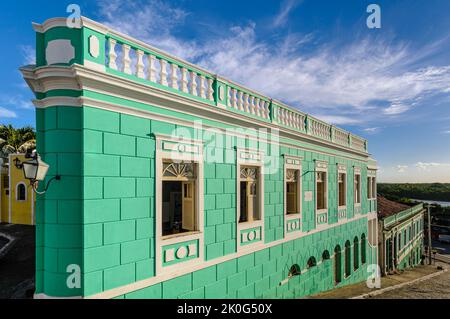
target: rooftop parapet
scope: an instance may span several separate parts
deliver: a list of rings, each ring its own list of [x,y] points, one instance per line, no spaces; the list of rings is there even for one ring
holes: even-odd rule
[[[37,32],[37,67],[42,67],[50,65],[65,65],[78,64],[96,71],[102,72],[154,87],[204,103],[216,108],[221,108],[260,121],[272,124],[284,129],[345,148],[364,153],[368,153],[368,145],[366,140],[286,105],[254,90],[245,87],[215,74],[201,67],[169,54],[132,37],[121,33],[82,16],[80,28],[69,28],[66,24],[66,18],[57,18],[49,19],[41,25],[33,24],[34,28]]]

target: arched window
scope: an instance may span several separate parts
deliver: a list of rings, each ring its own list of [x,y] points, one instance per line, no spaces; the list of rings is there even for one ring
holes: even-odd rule
[[[19,201],[26,201],[26,187],[24,183],[18,183],[16,189],[16,200]]]
[[[307,265],[307,267],[308,269],[316,266],[317,265],[316,260],[312,255],[308,260]]]
[[[365,234],[362,234],[361,237],[361,263],[364,264],[366,263],[366,239]]]
[[[288,278],[289,278],[300,275],[301,273],[301,272],[300,268],[298,264],[293,264],[295,265],[292,265],[289,271]]]
[[[354,241],[353,252],[353,262],[354,270],[357,270],[359,267],[359,242],[358,237],[355,237],[353,243]]]
[[[345,244],[344,257],[345,266],[344,269],[344,275],[345,277],[349,277],[351,274],[351,249],[350,251],[351,247],[350,241],[347,240]]]
[[[322,260],[328,260],[330,259],[330,255],[328,250],[325,250],[322,255]]]
[[[338,245],[337,245],[334,250],[334,273],[335,283],[336,285],[340,283],[341,281],[341,247]]]

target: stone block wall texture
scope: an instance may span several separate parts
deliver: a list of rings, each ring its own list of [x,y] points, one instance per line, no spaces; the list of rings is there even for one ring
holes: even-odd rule
[[[154,133],[168,133],[180,127],[173,124],[87,107],[79,108],[62,106],[38,110],[38,150],[51,167],[48,178],[61,173],[62,178],[57,187],[52,187],[44,197],[37,200],[38,234],[37,292],[60,296],[79,295],[88,296],[155,276],[155,147]],[[203,297],[207,298],[296,297],[334,288],[332,260],[327,260],[283,286],[277,286],[286,277],[290,267],[297,263],[302,270],[311,255],[319,262],[325,249],[332,255],[336,244],[343,248],[346,239],[353,243],[354,237],[367,236],[367,219],[363,219],[242,257],[129,294],[124,297]],[[236,253],[236,164],[224,163],[204,163],[204,206],[205,222],[204,233],[205,259],[209,260]],[[353,165],[362,166],[361,162],[285,147],[276,148],[267,147],[266,156],[278,157],[282,164],[282,154],[302,156],[302,191],[314,191],[314,159],[329,162],[328,178],[329,224],[337,223],[336,162],[347,165],[347,214],[350,219],[353,215]],[[277,173],[265,175],[265,243],[284,238],[283,191],[283,170],[281,166]],[[71,264],[81,264],[82,289],[76,290],[66,288],[67,268]],[[306,232],[315,229],[314,201],[302,203],[302,230]],[[235,138],[228,149],[215,149],[214,151],[235,159],[235,148],[240,142],[248,146],[249,141],[239,141]],[[361,281],[368,275],[362,265],[350,278],[344,279],[340,285]],[[366,184],[362,183],[362,212],[367,214],[369,201],[364,197]],[[362,180],[366,179],[366,167],[362,167]]]
[[[155,158],[156,146],[154,134],[172,135],[176,130],[190,133],[205,141],[204,154],[214,154],[218,162],[204,162],[204,261],[213,261],[225,256],[231,256],[230,260],[119,296],[126,298],[294,298],[334,288],[334,258],[322,260],[325,251],[332,256],[337,245],[343,250],[347,240],[353,243],[354,238],[368,237],[366,213],[376,211],[376,202],[367,200],[367,172],[368,156],[353,152],[331,148],[323,144],[280,136],[280,145],[248,138],[227,136],[229,144],[210,144],[210,139],[191,127],[186,127],[167,121],[146,118],[82,105],[77,107],[63,104],[45,107],[36,109],[37,149],[43,160],[51,165],[46,181],[59,173],[61,180],[53,183],[45,195],[37,197],[36,218],[36,293],[59,297],[72,296],[88,297],[119,287],[155,277],[155,228],[160,226],[155,223]],[[280,163],[279,171],[264,175],[264,238],[265,245],[284,238],[283,155],[302,156],[302,205],[301,228],[304,234],[317,228],[314,207],[315,199],[305,202],[303,193],[315,190],[314,173],[316,160],[328,162],[328,224],[334,227],[238,257],[232,257],[237,252],[236,215],[236,147],[264,149],[265,158]],[[49,42],[58,39],[69,40],[74,49],[73,59],[56,67],[73,69],[75,64],[82,68],[87,61],[105,69],[94,68],[88,71],[103,72],[104,76],[117,76],[118,72],[105,67],[104,45],[107,37],[87,28],[74,29],[55,27],[38,33],[36,42],[37,66],[45,71],[46,65],[45,51]],[[151,115],[169,116],[192,124],[200,118],[192,114],[120,97],[102,89],[96,91],[94,87],[55,89],[35,93],[38,100],[50,98],[83,98]],[[337,200],[337,163],[347,167],[347,218],[352,219],[357,213],[360,218],[347,221],[338,219]],[[358,267],[351,266],[351,274],[344,279],[344,253],[342,253],[340,286],[365,280],[368,275],[359,255]],[[353,166],[361,167],[361,210],[356,213],[353,208]],[[80,265],[81,287],[68,288],[69,265]],[[205,116],[199,119],[207,126],[223,129],[243,129]],[[98,35],[101,49],[98,59],[89,54],[89,37]],[[366,264],[375,264],[376,249],[366,245]],[[284,283],[292,264],[306,271]],[[122,79],[144,83],[134,75],[123,75]],[[317,265],[307,269],[306,263],[313,256]],[[214,138],[219,140],[225,136],[218,132]],[[199,101],[198,97],[190,101]]]

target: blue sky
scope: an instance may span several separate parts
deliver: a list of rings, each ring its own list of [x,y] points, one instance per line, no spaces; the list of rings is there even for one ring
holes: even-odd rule
[[[34,34],[30,22],[42,22],[51,17],[66,16],[66,6],[71,3],[79,4],[83,15],[112,26],[178,56],[199,64],[214,72],[250,87],[367,138],[370,152],[380,163],[379,180],[387,182],[450,182],[450,54],[450,0],[407,0],[373,1],[355,0],[327,1],[323,0],[245,1],[180,0],[176,1],[40,1],[1,2],[0,29],[4,40],[1,45],[2,59],[0,66],[0,124],[34,125],[34,111],[31,103],[32,95],[18,72],[18,66],[34,62]],[[381,5],[382,29],[367,29],[367,6],[372,3]]]

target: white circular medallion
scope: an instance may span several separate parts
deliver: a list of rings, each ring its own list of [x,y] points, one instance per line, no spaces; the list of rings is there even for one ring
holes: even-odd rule
[[[248,233],[248,239],[249,241],[253,241],[256,237],[256,231],[252,231]]]
[[[181,248],[180,246],[176,252],[176,256],[178,259],[182,259],[186,257],[188,252],[186,247],[185,246],[181,246]]]

